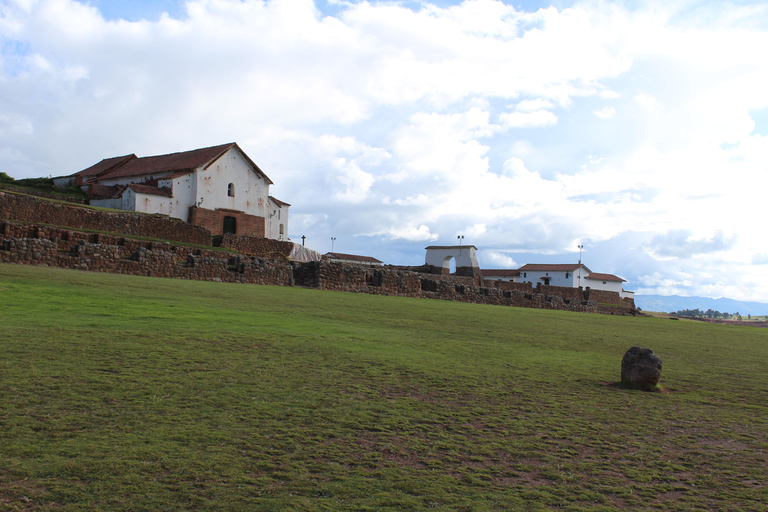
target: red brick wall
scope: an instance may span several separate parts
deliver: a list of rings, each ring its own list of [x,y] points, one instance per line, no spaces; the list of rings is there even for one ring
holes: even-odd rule
[[[189,212],[189,223],[203,227],[211,231],[213,235],[223,234],[223,227],[224,217],[234,217],[236,220],[236,235],[242,235],[260,237],[265,237],[265,218],[246,214],[235,210],[221,209],[212,210],[192,206]]]

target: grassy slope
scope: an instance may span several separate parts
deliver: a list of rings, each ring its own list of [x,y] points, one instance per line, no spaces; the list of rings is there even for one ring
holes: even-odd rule
[[[0,264],[0,509],[229,510],[546,510],[764,510],[768,499],[766,460],[768,330],[646,318],[618,317],[326,292],[301,289],[155,279]],[[664,393],[633,392],[606,385],[618,379],[621,356],[632,344],[652,348],[662,357]]]

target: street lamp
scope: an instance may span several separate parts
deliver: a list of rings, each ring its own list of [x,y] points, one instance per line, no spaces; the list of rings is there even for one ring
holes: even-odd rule
[[[332,251],[330,252],[334,252],[334,245],[336,238],[337,237],[331,237],[332,245]]]
[[[459,244],[461,247],[462,243],[463,238],[464,240],[464,235],[460,235],[458,236],[457,237],[458,241],[459,239]]]
[[[578,247],[580,251],[579,256],[579,266],[578,271],[579,273],[578,278],[578,282],[580,288],[581,286],[580,282],[582,270],[581,268],[582,254],[582,250],[584,246],[581,244],[579,244]]]

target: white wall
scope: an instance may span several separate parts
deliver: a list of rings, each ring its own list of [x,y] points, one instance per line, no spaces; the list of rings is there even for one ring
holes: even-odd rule
[[[203,200],[200,207],[212,210],[223,208],[241,211],[247,214],[268,218],[269,186],[268,182],[254,171],[236,148],[231,148],[206,169],[198,169],[196,173],[196,193],[195,204]],[[228,183],[234,183],[234,197],[228,196]]]
[[[622,290],[620,293],[620,297],[623,298],[629,298],[634,300],[635,293],[632,291],[626,291]]]
[[[493,280],[509,282],[516,282],[520,279],[516,276],[497,276],[492,274],[486,275],[484,272],[483,277],[483,279],[489,280]]]
[[[267,238],[279,240],[288,240],[288,225],[289,207],[285,205],[281,206],[273,202],[270,197],[268,204],[268,213],[266,219],[266,234]],[[280,231],[280,226],[283,225],[283,231],[281,235]]]
[[[622,281],[607,281],[591,279],[585,279],[586,283],[585,287],[588,286],[592,289],[599,290],[613,291],[618,293],[622,292]]]
[[[169,206],[169,216],[183,220],[188,221],[190,207],[195,205],[195,200],[197,195],[196,186],[197,181],[193,172],[189,174],[166,180],[159,180],[158,184],[161,188],[166,187],[172,189],[172,196]]]
[[[122,203],[120,208],[124,210],[132,211],[136,211],[136,203],[135,199],[136,199],[135,193],[130,189],[126,189],[122,194]]]
[[[518,279],[519,282],[530,282],[535,287],[537,283],[546,284],[542,278],[549,278],[549,286],[572,287],[578,287],[578,276],[583,267],[574,271],[529,271],[531,270],[522,271]],[[586,286],[584,283],[585,279],[582,276],[582,286]],[[584,270],[584,276],[588,275]]]
[[[76,178],[73,176],[67,176],[63,177],[59,177],[53,178],[53,182],[55,186],[60,187],[67,187],[76,183]]]
[[[90,205],[98,207],[114,209],[123,209],[122,199],[118,197],[118,198],[91,200],[89,202]]]
[[[153,195],[149,194],[137,193],[130,189],[128,189],[123,194],[124,200],[130,198],[134,203],[134,211],[155,214],[169,215],[171,202],[171,198],[164,196]]]
[[[465,246],[433,246],[427,247],[427,251],[425,259],[425,264],[445,268],[449,268],[450,261],[451,257],[455,258],[456,267],[478,267],[478,263],[476,253],[476,247],[469,245]]]

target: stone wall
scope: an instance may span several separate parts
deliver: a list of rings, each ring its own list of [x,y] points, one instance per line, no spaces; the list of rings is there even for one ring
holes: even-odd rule
[[[285,259],[290,255],[293,248],[293,242],[283,241],[259,237],[225,234],[213,237],[213,245],[217,247],[223,247],[233,249],[244,255],[270,258]]]
[[[4,192],[0,192],[0,219],[25,223],[46,224],[65,227],[103,231],[120,234],[206,245],[211,245],[211,233],[207,229],[165,216],[136,213],[113,213],[35,197]]]
[[[159,277],[241,283],[293,286],[292,265],[285,261],[250,258],[239,256],[230,257],[220,254],[196,255],[188,248],[184,258],[180,260],[179,247],[172,247],[168,244],[155,244],[148,247],[140,246],[131,252],[128,244],[124,246],[89,242],[81,239],[68,249],[61,248],[56,238],[50,239],[27,238],[23,239],[3,239],[0,243],[0,262],[51,266],[81,270]]]
[[[374,267],[325,260],[306,263],[291,262],[284,258],[262,258],[230,253],[214,249],[193,248],[168,242],[149,242],[111,235],[93,234],[52,227],[0,222],[0,262],[53,266],[65,268],[147,276],[270,285],[301,286],[319,289],[407,297],[426,298],[495,305],[614,314],[636,314],[633,302],[620,300],[615,292],[600,292],[597,296],[602,300],[579,296],[582,292],[577,289],[540,286],[536,288],[519,289],[523,283],[506,283],[502,285],[469,277],[422,273],[395,266]],[[608,302],[606,293],[616,295],[616,302]],[[235,243],[239,237],[233,237],[230,243]]]
[[[603,304],[611,304],[620,305],[622,304],[622,300],[620,296],[617,292],[587,288],[585,293],[588,299]],[[633,299],[625,299],[631,301],[634,308],[634,303]]]
[[[428,298],[463,302],[509,306],[599,313],[599,305],[593,301],[572,299],[535,292],[528,287],[529,293],[518,290],[505,290],[499,287],[489,286],[478,286],[475,278],[469,277],[419,273],[397,266],[385,266],[380,268],[334,262],[325,260],[318,262],[307,263],[294,266],[294,279],[296,285],[329,290],[408,297]],[[624,314],[630,313],[630,308],[624,308]]]

